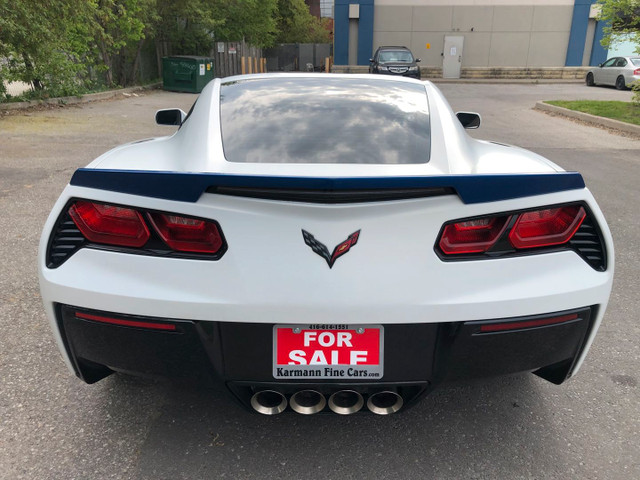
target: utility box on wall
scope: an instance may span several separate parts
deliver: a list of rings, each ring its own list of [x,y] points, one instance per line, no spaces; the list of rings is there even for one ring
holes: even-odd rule
[[[206,84],[214,78],[213,59],[207,57],[189,56],[174,56],[163,58],[163,90],[194,93],[200,93]]]

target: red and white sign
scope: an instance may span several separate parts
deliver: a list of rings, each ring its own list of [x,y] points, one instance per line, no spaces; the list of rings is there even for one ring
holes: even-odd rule
[[[382,374],[382,358],[383,330],[381,326],[359,326],[335,325],[336,328],[316,328],[312,325],[288,325],[274,327],[274,378],[307,377],[334,378],[355,376],[380,378]]]

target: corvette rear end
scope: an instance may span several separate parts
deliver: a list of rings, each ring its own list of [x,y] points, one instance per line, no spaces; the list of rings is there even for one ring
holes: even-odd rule
[[[557,384],[576,374],[602,321],[613,279],[613,244],[603,216],[581,177],[525,150],[470,139],[436,87],[410,80],[351,75],[261,75],[217,80],[209,85],[175,135],[117,148],[75,173],[44,226],[39,259],[41,289],[47,315],[68,368],[89,384],[115,372],[173,376],[209,375],[223,382],[237,401],[261,413],[274,414],[290,409],[303,414],[331,411],[344,415],[366,410],[383,415],[396,412],[445,380],[531,371]]]

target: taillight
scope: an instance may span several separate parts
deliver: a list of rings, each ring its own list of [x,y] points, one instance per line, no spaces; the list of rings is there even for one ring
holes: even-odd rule
[[[221,248],[223,244],[223,240],[219,230],[215,223],[203,220],[169,214],[159,213],[149,213],[148,215],[152,224],[164,242],[171,248],[177,251],[187,252],[208,253],[217,253]]]
[[[446,254],[456,254],[485,252],[491,248],[498,240],[506,228],[510,216],[504,216],[500,217],[488,217],[454,223],[446,225],[441,236],[439,244],[441,250]]]
[[[564,245],[571,241],[587,218],[585,207],[574,204],[522,212],[510,212],[489,216],[449,222],[444,225],[435,250],[446,256],[466,255],[465,257],[490,256],[494,257],[529,249]],[[594,235],[588,229],[575,247],[582,256],[580,248],[586,246],[595,252],[599,242],[590,237]]]
[[[640,75],[640,68],[636,69],[635,69],[633,73],[634,76]]]
[[[509,239],[512,245],[518,249],[558,245],[568,242],[580,226],[586,216],[584,208],[579,206],[566,206],[557,208],[547,209],[524,213],[519,216],[514,226],[509,233]]]
[[[92,242],[111,245],[131,247],[142,247],[150,237],[149,231],[140,213],[132,209],[111,205],[86,201],[77,201],[69,208],[69,214],[74,222],[85,238]]]

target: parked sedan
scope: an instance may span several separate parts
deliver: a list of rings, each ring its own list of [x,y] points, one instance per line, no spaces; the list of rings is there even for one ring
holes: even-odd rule
[[[631,87],[632,82],[640,80],[640,57],[614,57],[592,69],[587,73],[586,82],[587,86],[602,85],[611,85],[620,90]]]
[[[376,51],[373,58],[370,59],[369,73],[379,74],[396,75],[411,77],[418,79],[421,78],[419,66],[417,64],[422,60],[414,58],[413,54],[407,47],[401,46],[381,46]]]

